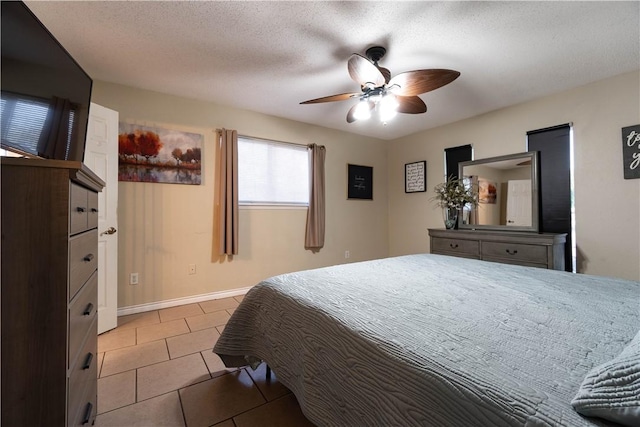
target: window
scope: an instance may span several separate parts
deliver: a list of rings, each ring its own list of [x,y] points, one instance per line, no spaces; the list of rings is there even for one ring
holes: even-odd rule
[[[309,198],[309,158],[307,146],[238,136],[238,177],[239,205],[273,205],[296,206],[308,206]]]
[[[567,124],[527,132],[527,139],[528,151],[539,151],[539,172],[540,232],[567,233],[565,248],[565,270],[571,272],[576,270],[575,213],[574,197],[572,124]]]
[[[473,153],[471,145],[464,145],[445,149],[445,179],[448,181],[449,177],[458,178],[458,165],[460,162],[472,160]]]
[[[0,129],[2,147],[22,153],[29,153],[33,155],[44,155],[44,147],[40,146],[41,135],[45,132],[49,132],[50,128],[45,127],[46,120],[53,112],[50,101],[24,95],[18,95],[3,91],[0,104],[2,121]],[[68,132],[66,136],[64,159],[68,158],[74,131],[76,113],[73,105],[68,114]]]
[[[42,132],[49,108],[48,102],[35,99],[19,98],[9,96],[3,92],[1,102],[2,116],[3,120],[1,129],[2,141],[6,145],[34,154],[38,153],[37,143]]]

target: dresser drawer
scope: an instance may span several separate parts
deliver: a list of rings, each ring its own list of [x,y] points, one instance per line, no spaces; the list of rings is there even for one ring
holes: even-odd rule
[[[89,191],[85,188],[72,182],[70,185],[70,203],[69,210],[70,232],[71,235],[87,230],[89,208],[88,203],[88,195]]]
[[[99,215],[98,206],[98,193],[88,190],[87,192],[88,200],[87,225],[87,229],[97,228],[98,224]]]
[[[78,356],[78,352],[95,318],[97,318],[97,288],[98,274],[96,272],[72,301],[69,308],[69,329],[68,352],[69,367],[74,363]]]
[[[97,413],[97,378],[95,378],[86,390],[75,418],[69,420],[68,426],[73,427],[89,427],[94,425],[95,420]]]
[[[69,299],[73,298],[77,292],[98,267],[98,256],[97,252],[98,246],[98,238],[97,229],[71,238],[69,244]]]
[[[483,259],[494,258],[499,258],[505,260],[512,260],[516,263],[530,263],[547,264],[547,247],[543,245],[532,245],[515,243],[493,242],[483,242],[482,249]]]
[[[518,260],[505,258],[501,258],[483,257],[482,259],[483,261],[500,263],[505,264],[509,264],[523,266],[528,267],[547,268],[547,264],[530,262]]]
[[[82,350],[77,362],[70,372],[69,378],[68,399],[68,424],[74,426],[81,426],[86,417],[90,419],[89,423],[84,426],[91,425],[91,419],[94,418],[97,410],[96,402],[97,386],[97,366],[98,362],[97,353],[97,318],[91,326],[89,335]]]
[[[94,425],[97,413],[97,379],[95,379],[91,388],[86,390],[85,399],[83,399],[84,404],[80,406],[79,410],[74,420],[70,420],[68,426],[73,427],[89,427]]]
[[[463,256],[479,257],[479,242],[474,240],[454,239],[433,237],[431,240],[431,251],[434,252],[456,254]]]

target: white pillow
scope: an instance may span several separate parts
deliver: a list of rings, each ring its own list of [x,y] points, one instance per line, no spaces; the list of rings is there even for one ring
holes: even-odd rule
[[[629,426],[640,426],[640,331],[616,358],[592,369],[584,379],[577,394],[571,403],[577,412],[586,416],[598,417]]]

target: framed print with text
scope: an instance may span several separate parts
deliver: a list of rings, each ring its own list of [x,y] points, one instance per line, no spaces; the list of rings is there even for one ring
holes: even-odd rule
[[[373,167],[367,166],[348,164],[348,184],[347,199],[358,199],[373,200]]]
[[[410,163],[405,164],[405,193],[426,192],[426,161],[420,161],[416,162]]]

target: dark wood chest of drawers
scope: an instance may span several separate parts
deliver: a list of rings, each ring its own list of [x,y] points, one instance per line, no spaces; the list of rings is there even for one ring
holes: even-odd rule
[[[96,175],[80,163],[31,159],[2,158],[1,171],[1,218],[2,234],[1,261],[2,313],[2,424],[9,426],[73,426],[90,425],[95,418],[97,407],[97,343],[98,193],[104,184]]]
[[[484,260],[489,261],[559,270],[565,270],[564,257],[565,234],[513,232],[462,230],[429,229],[431,253]]]

